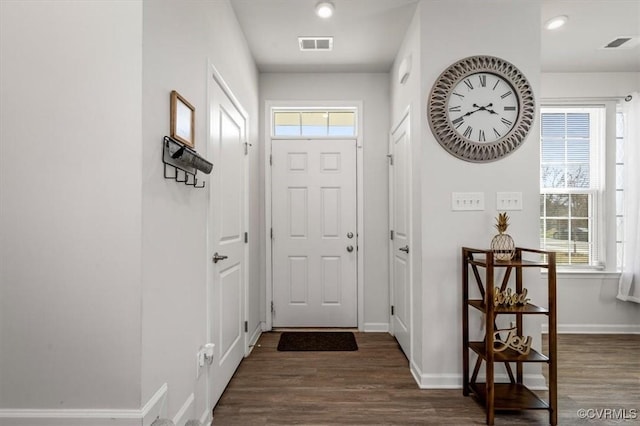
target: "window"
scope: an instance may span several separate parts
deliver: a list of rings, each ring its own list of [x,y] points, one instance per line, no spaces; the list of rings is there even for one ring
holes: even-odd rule
[[[624,219],[623,215],[624,211],[624,155],[625,135],[624,131],[625,127],[625,115],[619,110],[616,115],[616,264],[617,268],[621,268],[623,261],[623,235]]]
[[[273,122],[272,135],[279,137],[298,137],[302,136],[321,137],[356,137],[356,115],[355,110],[333,110],[319,109],[297,110],[278,109],[273,112]]]
[[[541,135],[540,212],[541,245],[543,249],[557,252],[557,261],[561,264],[599,267],[603,265],[603,244],[600,230],[603,195],[602,183],[604,158],[601,154],[605,139],[605,106],[599,107],[558,107],[541,109]]]

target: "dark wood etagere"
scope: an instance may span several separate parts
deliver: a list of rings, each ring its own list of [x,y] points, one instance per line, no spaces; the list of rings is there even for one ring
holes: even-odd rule
[[[532,410],[549,410],[549,424],[557,425],[557,397],[556,274],[555,253],[534,249],[517,248],[514,258],[508,261],[496,261],[492,251],[462,247],[463,324],[463,396],[473,395],[486,407],[486,424],[493,425],[496,411]],[[548,353],[544,354],[532,348],[526,356],[510,348],[500,352],[494,351],[494,333],[497,329],[496,322],[498,315],[508,315],[515,316],[515,324],[518,336],[523,336],[523,326],[524,318],[529,315],[542,315],[548,318]],[[511,290],[519,294],[523,292],[523,268],[543,268],[548,270],[548,287],[547,291],[548,303],[546,308],[529,303],[512,307],[494,306],[494,288],[499,286],[494,282],[496,268],[504,268],[504,276],[499,287],[504,292],[510,285],[511,272],[515,272],[515,287]],[[548,387],[548,399],[541,398],[523,383],[524,363],[547,363],[549,368]],[[469,314],[470,310],[484,314],[485,338],[481,341],[469,341]],[[494,383],[494,363],[504,363],[509,379],[507,383]],[[469,272],[471,272],[478,286],[481,299],[469,299]],[[470,376],[469,362],[471,351],[477,355],[477,361]],[[485,366],[486,383],[481,383],[477,380],[483,361]],[[484,281],[481,274],[480,269],[484,269]],[[511,368],[515,363],[515,377]]]

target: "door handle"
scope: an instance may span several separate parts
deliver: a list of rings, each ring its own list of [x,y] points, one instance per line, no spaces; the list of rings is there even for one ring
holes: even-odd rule
[[[346,234],[347,238],[352,239],[354,235],[353,234],[352,232],[349,232]]]
[[[399,250],[404,252],[408,254],[409,252],[409,246],[407,245],[404,247],[399,248]]]
[[[348,252],[352,252],[354,249],[352,245],[347,246],[346,248]]]
[[[223,255],[219,255],[216,251],[216,253],[214,253],[212,260],[215,264],[216,263],[221,260],[224,260],[228,258],[228,256]]]

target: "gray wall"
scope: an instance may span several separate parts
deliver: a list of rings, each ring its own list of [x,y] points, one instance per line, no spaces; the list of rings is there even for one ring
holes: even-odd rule
[[[492,226],[496,215],[496,191],[518,191],[523,193],[524,210],[510,213],[512,226],[508,229],[520,247],[538,247],[538,170],[539,166],[538,129],[534,126],[522,147],[505,159],[487,164],[476,164],[458,160],[442,149],[431,133],[426,119],[427,97],[438,75],[451,64],[465,57],[481,54],[494,55],[512,62],[528,77],[535,93],[539,92],[540,50],[540,5],[538,1],[518,2],[459,0],[422,0],[416,12],[420,23],[412,26],[405,41],[406,50],[420,49],[419,88],[417,93],[410,94],[410,88],[400,88],[392,81],[392,117],[399,117],[408,102],[414,106],[419,99],[419,111],[413,114],[420,127],[411,137],[420,160],[414,163],[414,179],[420,182],[419,210],[421,221],[420,241],[413,242],[421,244],[421,271],[414,278],[414,284],[420,286],[421,294],[414,290],[414,306],[422,310],[415,329],[422,328],[413,342],[421,347],[421,356],[412,360],[414,373],[422,387],[461,387],[461,361],[459,351],[442,350],[459,342],[461,326],[460,247],[464,245],[479,248],[488,247],[494,231]],[[451,212],[451,192],[484,192],[486,209],[478,212]],[[539,274],[525,274],[531,296],[543,305],[544,299]],[[391,75],[397,75],[397,66],[403,58],[399,55]],[[530,325],[533,334],[540,326],[534,321]],[[502,22],[500,26],[487,26],[486,22]],[[415,39],[415,31],[419,31],[419,44]],[[420,350],[413,350],[417,356]]]
[[[0,408],[24,409],[115,408],[140,408],[141,356],[141,159],[142,2],[31,2],[1,1],[0,6],[0,123],[0,372]]]
[[[388,256],[388,182],[387,159],[389,131],[389,99],[388,74],[361,74],[357,73],[339,74],[306,74],[262,73],[260,77],[260,116],[264,117],[265,101],[318,101],[319,106],[324,101],[362,101],[364,113],[363,149],[364,163],[364,272],[364,309],[364,327],[368,324],[378,327],[389,322]],[[261,151],[264,147],[264,124],[260,129]]]
[[[209,110],[207,94],[207,79],[211,77],[208,61],[217,69],[249,116],[248,140],[256,145],[258,122],[257,70],[230,5],[225,1],[212,2],[157,0],[144,3],[143,62],[143,107],[142,266],[143,273],[142,362],[142,401],[146,403],[165,382],[168,386],[166,411],[171,418],[184,404],[188,404],[186,419],[201,417],[207,411],[205,369],[201,369],[200,377],[196,379],[196,353],[207,341],[207,266],[212,253],[207,253],[207,214],[209,203],[209,177],[199,174],[207,183],[206,189],[196,189],[163,178],[161,142],[163,136],[169,134],[169,92],[175,89],[195,107],[196,150],[214,163],[213,177],[219,165],[207,150]],[[249,287],[248,294],[250,331],[259,325],[258,239],[250,238]],[[258,234],[258,149],[251,149],[249,163],[250,213],[249,234]],[[195,400],[188,406],[191,395]]]

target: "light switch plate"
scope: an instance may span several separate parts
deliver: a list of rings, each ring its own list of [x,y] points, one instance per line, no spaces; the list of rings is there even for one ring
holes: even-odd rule
[[[497,210],[501,211],[516,210],[523,210],[522,192],[496,192],[496,206]]]
[[[485,210],[485,200],[483,192],[453,192],[452,195],[452,211],[480,211]]]

